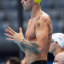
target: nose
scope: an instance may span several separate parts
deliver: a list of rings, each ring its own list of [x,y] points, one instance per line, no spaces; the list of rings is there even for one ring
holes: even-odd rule
[[[24,0],[21,0],[21,3],[24,3]]]

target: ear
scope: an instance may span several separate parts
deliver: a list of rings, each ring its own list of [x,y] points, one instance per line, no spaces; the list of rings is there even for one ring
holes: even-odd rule
[[[22,27],[19,28],[19,33],[22,33]]]

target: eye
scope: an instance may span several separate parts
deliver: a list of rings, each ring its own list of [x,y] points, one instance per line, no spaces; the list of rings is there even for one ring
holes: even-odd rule
[[[58,63],[58,61],[56,60],[54,60],[54,63]]]

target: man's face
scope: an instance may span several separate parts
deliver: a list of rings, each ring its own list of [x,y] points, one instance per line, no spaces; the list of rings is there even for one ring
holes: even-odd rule
[[[57,56],[56,58],[55,56],[54,63],[52,64],[64,64],[64,58],[63,60],[62,56]]]
[[[24,10],[28,11],[32,11],[31,10],[33,6],[33,0],[21,0],[21,2],[24,8]]]
[[[56,50],[56,42],[52,42],[50,45],[49,52],[52,53]]]

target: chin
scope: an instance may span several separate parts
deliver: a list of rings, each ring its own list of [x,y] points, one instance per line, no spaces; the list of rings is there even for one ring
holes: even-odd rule
[[[25,11],[28,11],[28,9],[24,8]]]
[[[25,8],[24,6],[24,10],[27,11],[31,11],[31,8]]]

